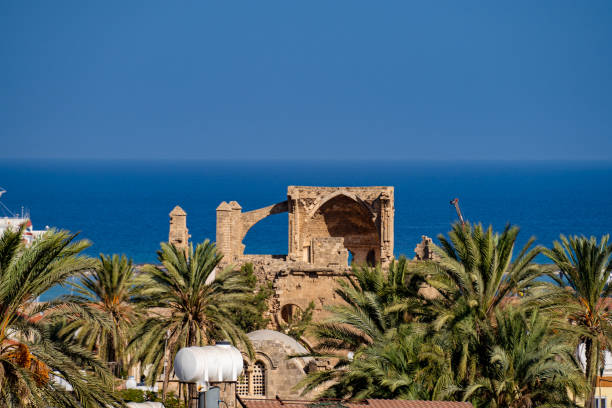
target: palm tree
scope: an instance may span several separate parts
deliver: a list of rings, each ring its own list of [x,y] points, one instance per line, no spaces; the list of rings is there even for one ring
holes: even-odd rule
[[[586,358],[585,377],[590,387],[586,400],[586,407],[592,407],[595,390],[598,367],[604,362],[600,354],[606,349],[611,350],[612,328],[608,298],[612,293],[612,287],[609,283],[612,266],[612,245],[608,244],[609,239],[608,235],[603,236],[598,244],[596,237],[589,238],[575,236],[567,237],[561,234],[560,241],[555,241],[552,249],[545,250],[544,254],[553,261],[558,269],[558,274],[549,274],[558,285],[545,300],[544,307],[554,309],[567,314],[569,318],[580,331],[580,341],[584,343]]]
[[[566,323],[537,312],[529,314],[510,307],[495,312],[495,323],[491,328],[490,338],[491,346],[487,348],[488,360],[482,366],[482,375],[466,388],[463,397],[465,401],[471,400],[478,407],[498,408],[502,407],[515,408],[526,408],[547,406],[562,407],[577,407],[571,400],[567,390],[572,391],[574,395],[580,394],[584,388],[584,380],[574,356],[574,348],[569,340],[567,331],[552,329]]]
[[[399,396],[425,398],[430,389],[410,379],[418,372],[420,381],[429,384],[432,377],[424,378],[428,367],[423,367],[418,358],[418,352],[423,341],[423,330],[414,322],[413,315],[406,315],[407,303],[415,307],[411,311],[419,310],[424,301],[417,296],[423,282],[422,276],[411,272],[405,257],[391,264],[386,272],[380,267],[353,266],[351,274],[337,282],[336,294],[344,300],[345,304],[328,307],[330,318],[312,326],[312,331],[318,341],[311,356],[333,358],[336,362],[332,370],[311,372],[299,385],[303,395],[323,385],[322,398],[395,398]],[[438,379],[443,378],[436,373]]]
[[[207,345],[216,340],[227,339],[236,344],[243,344],[253,354],[252,347],[246,335],[234,321],[231,310],[250,307],[252,292],[242,273],[231,266],[219,271],[218,265],[222,258],[217,252],[214,244],[206,240],[194,249],[192,245],[185,251],[163,242],[157,256],[162,266],[147,265],[143,270],[150,280],[151,290],[151,299],[145,303],[149,310],[149,315],[139,329],[131,343],[130,348],[143,367],[151,367],[148,374],[149,379],[158,377],[164,370],[163,396],[165,397],[174,354],[182,347]],[[194,394],[195,387],[190,386],[190,396]]]
[[[76,315],[78,311],[69,304],[51,302],[44,304],[35,302],[36,298],[53,286],[66,283],[67,279],[92,268],[92,260],[79,254],[90,245],[87,241],[75,241],[76,234],[70,234],[64,231],[49,231],[27,248],[22,242],[23,227],[17,231],[7,230],[0,238],[0,393],[3,407],[39,407],[46,406],[79,407],[120,406],[120,402],[112,396],[112,378],[103,363],[82,347],[74,343],[57,341],[53,334],[57,315]],[[58,378],[66,381],[73,387],[73,392],[63,392],[58,385]]]
[[[544,273],[541,267],[532,262],[541,251],[540,247],[532,247],[535,238],[531,238],[513,260],[513,253],[519,231],[518,227],[508,225],[501,234],[493,233],[490,226],[485,230],[480,223],[475,225],[458,223],[453,225],[448,239],[442,235],[437,236],[442,246],[433,246],[434,251],[440,256],[436,262],[422,264],[428,276],[427,282],[439,292],[439,296],[431,300],[431,309],[435,317],[432,323],[433,332],[443,337],[443,342],[452,354],[452,364],[455,370],[457,383],[465,385],[473,383],[479,371],[478,362],[484,360],[483,335],[493,320],[496,311],[509,302],[511,297],[526,292],[531,288],[541,284],[535,280]]]
[[[145,290],[136,274],[131,260],[124,256],[113,255],[112,257],[101,254],[94,269],[82,275],[80,281],[72,284],[77,295],[65,296],[62,300],[74,303],[84,309],[83,313],[92,317],[88,319],[76,319],[68,323],[59,333],[65,338],[71,338],[88,349],[96,352],[101,359],[112,365],[114,373],[117,377],[127,365],[125,350],[133,332],[142,316],[142,312],[138,307],[138,299],[146,295]]]

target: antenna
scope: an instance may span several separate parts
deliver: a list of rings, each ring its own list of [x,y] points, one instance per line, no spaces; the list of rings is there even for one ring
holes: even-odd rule
[[[10,211],[10,209],[0,201],[0,211],[6,215],[13,217],[15,217],[15,214]],[[5,192],[6,194],[6,190],[0,187],[0,198]]]

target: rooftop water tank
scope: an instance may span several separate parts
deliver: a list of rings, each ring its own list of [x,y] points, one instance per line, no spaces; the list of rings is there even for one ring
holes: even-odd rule
[[[243,360],[240,351],[226,342],[218,342],[215,346],[193,347],[181,348],[176,355],[174,362],[174,371],[179,380],[183,382],[199,383],[218,382],[236,382],[243,369]]]

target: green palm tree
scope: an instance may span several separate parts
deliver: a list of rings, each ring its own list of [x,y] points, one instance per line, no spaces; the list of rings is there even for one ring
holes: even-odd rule
[[[336,292],[345,304],[328,307],[330,318],[312,326],[312,331],[318,341],[311,356],[333,358],[336,362],[332,370],[312,372],[298,385],[305,394],[325,384],[321,397],[330,398],[390,398],[428,395],[426,388],[410,379],[418,370],[421,380],[427,382],[424,375],[428,367],[423,368],[417,358],[419,348],[423,340],[422,331],[417,324],[411,324],[414,316],[405,314],[407,303],[416,307],[411,312],[420,308],[424,301],[417,296],[423,281],[422,276],[411,272],[408,261],[403,257],[389,266],[386,272],[381,267],[353,266],[351,274],[338,281]]]
[[[490,345],[487,349],[488,361],[484,361],[481,368],[482,373],[474,382],[466,388],[463,397],[464,401],[472,401],[477,407],[499,408],[503,407],[514,408],[549,407],[578,407],[571,401],[568,390],[577,395],[582,393],[585,382],[574,356],[575,349],[569,339],[567,331],[553,329],[564,323],[538,312],[528,314],[510,307],[495,312],[495,324],[491,326]]]
[[[165,396],[174,356],[181,347],[209,345],[216,340],[228,339],[234,344],[242,344],[253,354],[252,347],[246,335],[236,323],[231,311],[241,308],[251,307],[252,290],[245,279],[245,275],[230,266],[221,271],[218,267],[222,257],[217,251],[214,244],[207,240],[194,248],[191,244],[187,251],[162,242],[158,256],[161,266],[148,265],[143,270],[150,280],[151,299],[144,303],[149,309],[149,315],[139,329],[129,347],[143,367],[151,367],[148,374],[149,379],[156,378],[164,371],[163,396]],[[190,386],[192,396],[195,388]]]
[[[422,325],[411,323],[401,327],[396,331],[389,331],[383,339],[365,347],[355,354],[338,380],[326,390],[324,396],[332,398],[341,398],[345,397],[358,399],[375,398],[389,399],[434,400],[443,399],[446,395],[446,390],[454,384],[448,358],[443,349],[438,349],[430,342]]]
[[[508,225],[501,234],[493,233],[491,226],[484,230],[481,224],[474,225],[457,223],[452,226],[448,239],[441,234],[438,238],[442,246],[432,246],[439,258],[436,262],[421,264],[428,276],[427,282],[439,292],[439,296],[430,300],[433,315],[432,330],[443,338],[438,340],[452,353],[452,363],[458,384],[466,385],[473,383],[479,372],[478,362],[483,360],[483,335],[492,322],[496,312],[508,302],[510,297],[524,293],[541,284],[536,279],[542,275],[543,269],[532,261],[541,251],[540,247],[533,247],[534,238],[530,239],[513,259],[513,255],[519,228]]]
[[[123,369],[127,367],[127,357],[125,351],[133,332],[143,315],[138,306],[138,300],[146,295],[145,290],[142,285],[142,280],[137,277],[132,261],[123,255],[108,256],[101,254],[94,269],[82,275],[80,281],[72,284],[76,294],[63,297],[64,301],[72,302],[84,309],[83,314],[89,315],[90,319],[76,319],[67,323],[60,333],[63,338],[71,338],[88,349],[96,352],[101,359],[111,365],[116,376],[120,375]]]
[[[586,358],[585,377],[590,387],[586,400],[586,407],[592,407],[598,368],[603,362],[601,355],[605,349],[611,350],[612,328],[608,298],[612,293],[612,287],[609,283],[612,266],[612,247],[609,243],[609,235],[603,236],[598,244],[596,237],[589,238],[575,236],[567,237],[561,234],[560,241],[555,241],[552,249],[545,250],[544,254],[553,261],[558,269],[558,274],[549,274],[558,285],[545,299],[544,307],[553,309],[568,315],[568,317],[580,331],[579,340],[584,343]]]
[[[68,279],[94,267],[92,260],[79,254],[91,244],[85,241],[75,241],[76,234],[70,234],[64,231],[48,231],[29,247],[25,247],[22,241],[23,228],[14,232],[7,230],[0,238],[0,398],[4,407],[38,407],[49,406],[76,407],[120,406],[120,402],[112,396],[112,378],[103,363],[84,348],[70,342],[58,341],[53,334],[58,315],[77,316],[78,310],[70,305],[58,302],[37,303],[36,298],[55,285],[65,284]],[[60,378],[67,381],[73,387],[73,392],[63,392],[57,383]]]

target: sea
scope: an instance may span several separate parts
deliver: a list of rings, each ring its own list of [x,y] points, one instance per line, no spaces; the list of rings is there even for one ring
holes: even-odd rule
[[[415,247],[424,235],[435,237],[448,232],[458,215],[449,201],[457,197],[465,218],[471,222],[480,222],[499,231],[508,223],[520,226],[519,245],[523,244],[533,235],[539,244],[549,246],[562,234],[574,234],[599,237],[612,231],[612,162],[558,161],[436,161],[392,160],[362,161],[346,159],[336,160],[216,160],[194,161],[144,160],[13,160],[0,159],[0,186],[7,191],[0,201],[14,212],[28,211],[36,230],[48,226],[80,233],[78,237],[92,242],[86,254],[126,254],[136,263],[155,262],[160,243],[168,239],[169,212],[178,204],[187,212],[187,224],[194,243],[215,239],[216,207],[223,201],[235,200],[247,211],[283,201],[289,185],[340,186],[364,186],[387,185],[395,187],[395,254],[413,257]],[[288,228],[287,214],[278,214],[265,219],[251,229],[245,238],[246,254],[285,254],[287,250]],[[65,292],[67,288],[55,288],[40,298],[46,300]],[[543,256],[537,261],[548,262]]]

